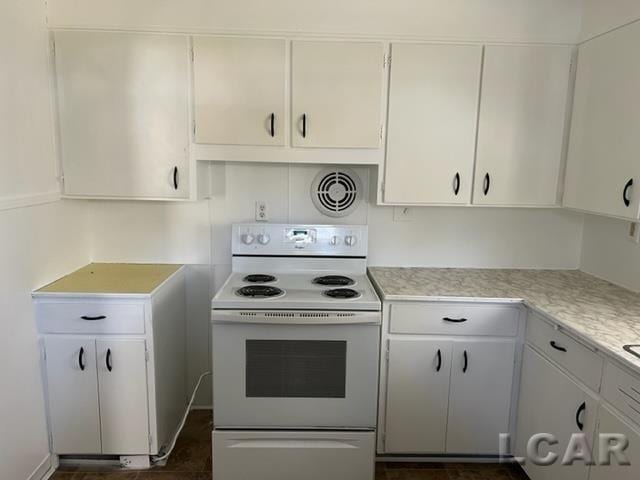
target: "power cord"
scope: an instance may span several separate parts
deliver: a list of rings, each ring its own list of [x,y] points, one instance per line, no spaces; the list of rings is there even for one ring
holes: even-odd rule
[[[174,436],[168,447],[162,455],[158,456],[151,456],[151,463],[155,465],[160,464],[164,464],[172,452],[179,436],[186,422],[195,398],[202,381],[205,377],[210,376],[212,372],[208,371],[201,374],[195,386],[187,407],[186,411]]]

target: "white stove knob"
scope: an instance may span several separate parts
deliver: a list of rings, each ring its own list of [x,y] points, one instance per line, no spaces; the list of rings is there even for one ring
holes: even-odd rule
[[[355,246],[357,242],[357,238],[356,237],[352,235],[349,235],[345,237],[345,244],[349,246]]]
[[[330,240],[330,245],[335,246],[339,245],[341,241],[340,237],[336,236],[332,236]]]
[[[259,244],[263,245],[267,245],[270,241],[270,235],[266,234],[260,234],[257,236],[257,240]]]
[[[254,235],[250,233],[245,233],[247,234],[242,234],[241,239],[241,240],[245,245],[249,245],[253,243],[255,239]]]

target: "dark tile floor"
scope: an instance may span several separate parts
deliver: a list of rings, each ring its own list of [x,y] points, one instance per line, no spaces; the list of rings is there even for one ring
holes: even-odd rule
[[[52,480],[211,480],[211,437],[212,421],[211,410],[196,410],[191,413],[166,466],[143,471],[120,470],[115,467],[89,466],[83,467],[62,465],[52,476]],[[378,463],[376,467],[376,480],[526,480],[527,478],[518,467],[506,465],[492,464],[423,463],[395,463]]]

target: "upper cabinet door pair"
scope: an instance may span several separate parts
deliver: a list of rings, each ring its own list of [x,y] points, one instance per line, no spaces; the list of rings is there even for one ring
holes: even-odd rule
[[[463,204],[530,206],[551,206],[557,204],[566,116],[567,97],[570,80],[571,48],[551,46],[488,46],[484,48],[476,45],[393,44],[392,56],[384,198],[385,203],[424,204]]]
[[[247,39],[220,37],[194,37],[194,67],[196,143],[226,145],[264,145],[330,148],[379,148],[381,143],[381,111],[383,76],[383,47],[381,43],[310,41],[293,41],[291,47],[291,64],[290,85],[287,91],[286,40]],[[285,107],[288,93],[292,102],[290,112]]]

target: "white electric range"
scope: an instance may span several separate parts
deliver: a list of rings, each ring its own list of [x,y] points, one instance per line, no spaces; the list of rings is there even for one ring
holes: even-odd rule
[[[376,416],[381,303],[366,274],[367,226],[236,224],[233,228],[232,253],[232,274],[212,301],[213,385],[214,408],[213,465],[215,479],[309,480],[323,478],[370,480],[374,478]]]

